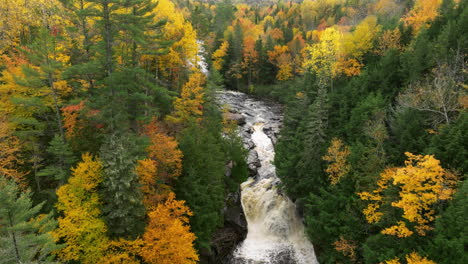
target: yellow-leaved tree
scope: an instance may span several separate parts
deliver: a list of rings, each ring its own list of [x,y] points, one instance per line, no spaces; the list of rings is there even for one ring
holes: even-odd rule
[[[68,182],[57,190],[58,201],[56,207],[63,216],[59,217],[58,222],[58,227],[53,233],[54,237],[58,240],[65,242],[65,247],[58,251],[57,254],[60,260],[65,262],[72,261],[77,261],[81,263],[97,263],[104,255],[110,240],[106,237],[107,228],[101,216],[100,203],[98,192],[98,186],[102,179],[102,162],[98,159],[86,153],[82,157],[82,161],[76,167],[72,169],[73,173]]]
[[[436,18],[438,14],[438,10],[443,0],[416,0],[413,8],[406,16],[401,19],[407,26],[411,26],[416,34],[423,28],[427,26],[427,24]]]
[[[175,264],[173,263],[196,264],[199,258],[193,246],[193,243],[196,237],[190,230],[189,222],[189,218],[192,214],[189,208],[185,205],[185,201],[179,201],[175,199],[175,194],[171,192],[165,202],[159,204],[148,214],[149,222],[141,239],[142,240],[140,254],[144,261],[151,264]]]
[[[358,194],[362,200],[372,201],[363,211],[369,223],[378,223],[387,212],[378,211],[380,207],[395,197],[385,197],[383,191],[393,185],[399,192],[398,199],[390,203],[391,207],[400,208],[403,212],[402,216],[403,220],[381,231],[384,234],[392,235],[400,237],[406,237],[410,236],[415,232],[424,237],[428,231],[434,229],[431,225],[435,218],[436,211],[434,207],[438,201],[450,199],[454,192],[454,186],[456,179],[453,174],[443,169],[440,165],[439,160],[435,159],[433,155],[416,155],[406,152],[408,158],[405,162],[406,167],[386,169],[380,176],[382,176],[377,183],[378,188],[371,192],[362,192]]]
[[[180,97],[175,99],[174,104],[174,110],[172,114],[167,116],[166,119],[169,123],[176,124],[185,124],[193,119],[198,120],[200,119],[203,113],[204,94],[203,87],[205,83],[206,78],[204,74],[199,72],[195,72],[190,75],[189,79],[182,89]]]
[[[0,112],[0,175],[6,176],[6,178],[14,179],[16,183],[20,185],[22,188],[27,186],[24,178],[25,174],[17,170],[16,165],[22,163],[18,156],[20,149],[20,143],[19,139],[12,134],[12,130],[10,126],[4,113]]]
[[[377,22],[377,18],[374,16],[368,16],[357,25],[355,30],[351,33],[345,34],[343,40],[343,53],[344,55],[341,59],[341,69],[346,75],[351,76],[360,74],[360,70],[363,65],[361,62],[364,55],[372,49],[373,47],[374,40],[381,29],[381,26]]]
[[[342,52],[342,34],[337,27],[329,27],[323,31],[320,37],[320,41],[311,45],[308,45],[305,49],[307,56],[303,64],[304,68],[316,74],[320,85],[324,86],[331,85],[333,80],[340,72],[339,63]]]
[[[436,262],[430,260],[425,257],[420,256],[417,252],[413,252],[409,254],[408,253],[405,257],[406,261],[407,264],[436,264]],[[398,258],[393,258],[395,259],[388,260],[384,262],[378,263],[381,264],[401,264],[400,259]]]
[[[268,51],[268,55],[269,59],[270,62],[278,67],[278,72],[276,76],[276,79],[280,81],[284,81],[289,79],[293,77],[292,59],[289,51],[289,47],[285,45],[284,46],[276,45],[272,51]]]
[[[344,37],[344,41],[343,48],[345,53],[349,56],[356,59],[361,59],[364,54],[372,49],[374,40],[377,34],[381,30],[381,26],[377,22],[377,18],[374,16],[368,16],[357,25],[355,30],[351,33],[346,34]]]
[[[341,140],[337,138],[333,138],[329,147],[326,154],[322,158],[329,163],[325,171],[328,175],[331,183],[333,185],[337,184],[343,176],[344,176],[348,173],[350,169],[350,165],[347,161],[347,157],[349,156],[350,152],[349,147],[344,144]]]
[[[187,65],[187,61],[191,62],[192,65],[196,65],[197,54],[198,48],[196,31],[193,28],[190,22],[186,21],[182,12],[180,12],[171,0],[151,0],[158,3],[153,12],[155,21],[157,22],[163,20],[167,21],[162,30],[162,38],[165,40],[173,40],[174,42],[169,46],[166,54],[159,56],[157,60],[159,69],[164,77],[172,81],[178,81],[183,70]]]
[[[212,56],[213,62],[213,66],[217,71],[221,70],[224,64],[224,58],[227,54],[227,53],[229,46],[229,42],[225,40],[215,52],[214,51]]]

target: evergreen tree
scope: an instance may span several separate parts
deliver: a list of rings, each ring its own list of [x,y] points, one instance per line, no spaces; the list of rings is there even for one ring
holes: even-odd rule
[[[45,25],[40,28],[36,40],[24,52],[32,64],[22,66],[25,78],[18,78],[17,82],[22,85],[33,88],[39,94],[43,93],[40,97],[45,105],[50,106],[53,110],[55,122],[55,128],[59,133],[61,137],[65,137],[60,110],[61,106],[61,98],[66,95],[67,83],[60,80],[60,74],[65,68],[66,57],[63,53],[63,48],[59,47],[65,43],[60,43],[60,40],[63,40],[59,34],[49,29],[50,25]],[[47,103],[47,101],[52,101],[52,103]]]
[[[14,181],[8,180],[1,174],[0,177],[0,263],[10,264],[33,263],[53,263],[53,257],[52,252],[60,247],[55,244],[53,237],[49,233],[55,228],[56,224],[51,215],[38,215],[44,203],[33,206],[30,191],[21,192]]]
[[[275,155],[275,160],[276,170],[278,175],[281,179],[286,188],[287,191],[291,198],[298,198],[300,190],[297,185],[299,177],[297,167],[303,151],[303,147],[302,140],[303,140],[302,125],[304,118],[303,109],[308,105],[308,99],[304,93],[299,93],[296,97],[287,107],[283,123],[283,127],[278,142],[275,147],[276,152]]]
[[[302,198],[306,197],[310,192],[314,192],[324,182],[324,175],[322,165],[323,164],[322,157],[325,151],[325,147],[326,137],[325,133],[327,128],[328,114],[328,97],[326,89],[323,87],[319,87],[314,101],[308,108],[307,116],[303,124],[304,127],[303,136],[304,151],[301,153],[301,157],[297,165],[298,176],[300,180],[287,178],[287,181],[296,181],[297,187],[297,192],[294,196]]]
[[[429,153],[434,153],[437,158],[447,167],[451,168],[463,174],[468,171],[468,161],[467,157],[468,147],[468,136],[466,132],[468,129],[468,115],[466,112],[461,114],[455,122],[441,129],[440,132],[432,137],[426,151]]]
[[[56,134],[49,144],[47,151],[50,156],[49,160],[50,164],[39,172],[38,175],[42,177],[49,177],[55,181],[59,182],[59,185],[63,185],[67,180],[69,176],[69,172],[71,167],[75,161],[73,153],[70,147],[65,140]]]
[[[467,232],[468,221],[466,216],[468,215],[467,199],[468,189],[468,181],[465,180],[461,185],[453,200],[451,202],[449,206],[440,216],[436,221],[435,233],[435,237],[431,246],[428,252],[433,260],[441,264],[460,264],[468,262],[468,256],[466,253],[466,247],[468,240],[466,236]]]
[[[307,228],[307,232],[314,246],[315,251],[319,258],[320,263],[357,263],[359,258],[358,246],[363,238],[365,224],[363,222],[363,218],[356,203],[357,197],[353,192],[354,190],[353,182],[348,176],[337,185],[330,187],[322,187],[317,194],[312,193],[307,198],[305,206],[305,220]]]
[[[143,232],[144,226],[143,220],[145,211],[142,200],[143,199],[139,184],[138,177],[135,172],[136,161],[138,158],[138,153],[134,141],[127,135],[118,136],[114,135],[109,137],[101,149],[100,155],[103,162],[104,182],[103,180],[101,196],[104,202],[102,208],[103,214],[111,236],[116,237],[133,238],[139,235]]]
[[[194,214],[190,221],[192,229],[197,238],[196,242],[197,248],[202,248],[209,249],[210,240],[214,231],[223,224],[223,219],[221,213],[223,207],[225,191],[224,182],[224,174],[225,158],[220,140],[219,130],[211,130],[193,124],[183,131],[183,135],[180,141],[180,148],[183,152],[184,156],[183,163],[183,172],[179,179],[176,190],[179,198],[187,201],[187,205],[191,208]]]

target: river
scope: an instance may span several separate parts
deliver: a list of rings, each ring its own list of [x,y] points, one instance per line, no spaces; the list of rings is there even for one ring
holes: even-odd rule
[[[297,213],[295,205],[279,188],[280,180],[276,175],[276,171],[273,162],[275,154],[274,144],[279,133],[282,121],[282,114],[281,107],[273,103],[268,103],[254,99],[243,93],[231,91],[219,91],[217,97],[219,102],[224,105],[234,114],[240,114],[245,117],[245,124],[239,127],[239,132],[249,153],[248,163],[254,175],[241,184],[241,201],[247,224],[247,238],[237,246],[231,257],[230,264],[313,264],[318,263],[315,255],[313,246],[306,237],[302,220]]]

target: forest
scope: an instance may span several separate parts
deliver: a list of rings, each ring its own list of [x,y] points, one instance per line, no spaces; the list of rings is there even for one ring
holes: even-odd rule
[[[233,225],[227,213],[241,203],[231,198],[240,195],[240,185],[253,175],[248,163],[249,152],[226,108],[217,101],[218,91],[239,91],[253,98],[281,105],[284,116],[275,149],[274,165],[281,183],[276,187],[295,204],[319,263],[430,264],[468,264],[466,225],[468,221],[466,173],[468,169],[468,0],[306,0],[302,1],[182,0],[0,0],[0,263],[123,263],[185,264],[196,263],[243,264],[229,261],[231,254],[247,234]]]

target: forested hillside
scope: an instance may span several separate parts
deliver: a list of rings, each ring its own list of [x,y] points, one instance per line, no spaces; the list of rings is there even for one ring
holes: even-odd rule
[[[231,263],[228,256],[245,236],[245,230],[230,233],[229,208],[239,206],[239,184],[254,175],[247,160],[248,147],[238,135],[230,110],[219,106],[216,94],[219,89],[239,90],[260,100],[279,102],[284,108],[283,126],[275,147],[274,164],[281,183],[277,188],[294,202],[320,263],[447,264],[468,264],[466,229],[467,224],[468,116],[467,78],[468,74],[468,0],[321,0],[287,1],[103,0],[0,0],[0,263]]]

